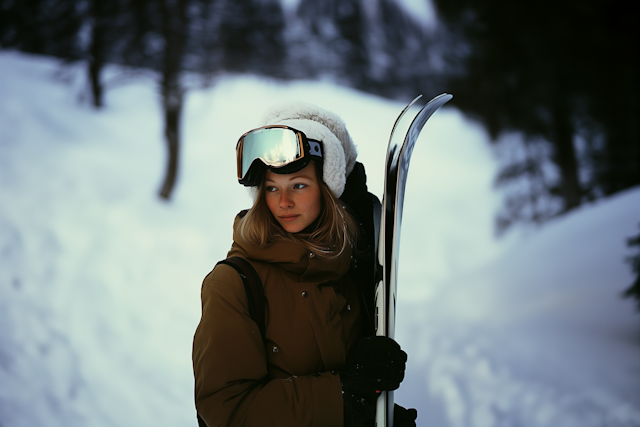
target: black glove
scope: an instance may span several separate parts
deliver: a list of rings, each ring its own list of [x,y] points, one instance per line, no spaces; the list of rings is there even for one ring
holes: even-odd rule
[[[388,391],[397,389],[404,378],[407,355],[394,340],[387,337],[373,336],[360,339],[347,362],[347,368],[341,375],[345,421],[355,420],[360,421],[375,418],[375,407],[376,399],[381,391]]]
[[[416,409],[406,409],[403,407],[396,404],[394,406],[394,427],[416,427],[417,411]]]

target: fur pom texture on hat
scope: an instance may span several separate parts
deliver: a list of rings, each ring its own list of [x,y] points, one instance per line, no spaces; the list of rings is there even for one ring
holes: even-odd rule
[[[351,138],[342,119],[334,113],[309,103],[299,102],[289,102],[275,105],[268,109],[262,121],[261,126],[274,125],[285,125],[301,131],[310,139],[321,141],[323,146],[323,168],[322,172],[323,180],[336,197],[340,197],[344,190],[347,177],[353,169],[356,161],[357,153],[356,147]]]

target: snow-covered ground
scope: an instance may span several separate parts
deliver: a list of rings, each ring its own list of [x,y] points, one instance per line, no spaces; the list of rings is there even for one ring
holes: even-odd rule
[[[295,97],[338,112],[345,120],[368,170],[370,190],[381,196],[384,155],[388,133],[402,105],[323,82],[280,83],[249,76],[223,76],[213,88],[189,90],[184,117],[184,144],[179,183],[171,203],[156,198],[166,160],[155,83],[148,74],[120,81],[121,69],[109,69],[107,80],[120,83],[108,90],[105,110],[95,113],[79,95],[87,90],[80,68],[61,68],[54,60],[0,51],[0,427],[53,426],[195,426],[190,343],[200,315],[199,291],[202,278],[226,252],[231,242],[231,226],[235,213],[250,204],[249,196],[235,181],[234,145],[238,136],[258,123],[262,109],[274,102]],[[558,218],[539,230],[513,233],[501,242],[492,238],[492,218],[500,199],[490,188],[496,167],[485,133],[453,108],[444,108],[428,122],[414,153],[407,190],[401,258],[397,339],[409,354],[407,378],[395,398],[401,404],[419,409],[418,425],[441,427],[541,427],[640,426],[640,317],[630,301],[619,296],[632,281],[624,238],[637,233],[640,209],[640,187]]]

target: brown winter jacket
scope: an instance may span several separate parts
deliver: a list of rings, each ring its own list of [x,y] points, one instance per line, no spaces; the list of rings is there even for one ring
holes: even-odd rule
[[[362,324],[359,297],[349,271],[352,251],[347,251],[334,261],[325,261],[292,242],[280,241],[263,248],[242,242],[234,232],[234,245],[227,256],[238,256],[251,261],[263,284],[266,300],[266,338],[264,342],[255,322],[250,318],[246,294],[239,274],[229,265],[218,265],[204,280],[202,288],[202,317],[195,334],[193,346],[196,409],[209,427],[226,426],[343,426],[343,414],[341,384],[339,374],[345,367],[347,355],[361,334]]]

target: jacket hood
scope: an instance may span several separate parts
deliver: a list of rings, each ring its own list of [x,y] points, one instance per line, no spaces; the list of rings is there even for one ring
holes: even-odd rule
[[[266,246],[260,246],[244,241],[237,232],[240,215],[235,217],[233,237],[234,241],[232,247],[227,256],[236,256],[253,261],[277,264],[283,270],[299,277],[298,282],[315,282],[320,283],[337,280],[347,273],[350,267],[352,250],[349,246],[338,258],[329,260],[320,258],[295,242],[286,240],[278,240]]]

